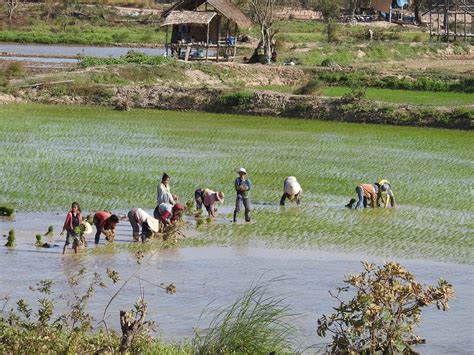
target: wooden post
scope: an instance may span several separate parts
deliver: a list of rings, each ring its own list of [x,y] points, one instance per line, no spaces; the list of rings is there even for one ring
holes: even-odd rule
[[[454,37],[455,41],[457,40],[457,10],[454,14],[454,16],[455,29],[454,34],[455,32]]]
[[[437,11],[437,39],[439,43],[440,40],[440,10],[438,6]]]
[[[220,31],[221,21],[221,17],[222,16],[218,15],[217,28],[217,41],[216,58],[216,62],[219,62],[219,55],[220,43],[219,45],[220,39]]]
[[[429,16],[429,23],[430,39],[430,43],[432,40],[432,12],[431,10],[433,9],[430,9]]]
[[[191,49],[191,44],[187,44],[186,49],[185,55],[185,59],[186,63],[188,61]]]
[[[206,62],[208,61],[208,57],[209,41],[209,29],[210,23],[208,23],[207,25],[207,29],[206,46]],[[207,2],[206,3],[207,5]]]
[[[449,0],[448,0],[447,3],[445,10],[445,28],[446,42],[449,43],[449,4]]]
[[[467,10],[465,10],[464,15],[464,39],[467,43]],[[472,19],[471,20],[472,22]]]
[[[168,27],[169,27],[167,24],[166,28],[165,43],[166,57],[170,56],[169,55],[168,50]]]

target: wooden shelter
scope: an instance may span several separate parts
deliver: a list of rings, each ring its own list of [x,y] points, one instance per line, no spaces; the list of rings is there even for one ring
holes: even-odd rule
[[[231,60],[235,57],[236,49],[236,40],[240,29],[251,27],[253,22],[236,6],[228,0],[182,0],[163,12],[164,21],[161,26],[166,26],[166,41],[165,46],[167,55],[171,55],[186,60]],[[169,36],[169,27],[172,27],[171,36]]]
[[[455,40],[462,37],[466,42],[467,41],[474,38],[474,0],[430,0],[429,9],[424,15],[429,14],[429,21],[430,39],[436,37],[439,42],[441,40],[449,42],[450,38]]]

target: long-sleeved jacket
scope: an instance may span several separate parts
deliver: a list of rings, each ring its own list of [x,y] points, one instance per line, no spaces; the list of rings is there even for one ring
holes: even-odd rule
[[[176,203],[171,193],[170,192],[169,186],[165,185],[164,183],[160,183],[157,188],[157,206],[161,204],[162,203],[169,203],[173,205]]]
[[[237,195],[241,195],[243,197],[248,197],[250,191],[252,187],[251,181],[247,179],[241,179],[239,176],[235,181],[235,190],[237,191]]]

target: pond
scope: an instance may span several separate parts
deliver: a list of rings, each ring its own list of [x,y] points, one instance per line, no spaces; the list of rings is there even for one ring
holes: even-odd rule
[[[193,335],[193,328],[197,326],[202,311],[211,303],[200,326],[205,328],[214,309],[229,305],[254,283],[280,276],[284,279],[269,284],[269,294],[284,297],[292,312],[297,313],[294,323],[300,331],[299,340],[301,349],[324,342],[315,335],[316,321],[323,313],[328,314],[336,304],[327,292],[341,286],[344,275],[353,274],[361,270],[360,260],[367,260],[381,264],[383,259],[369,255],[350,253],[331,253],[314,250],[262,248],[245,245],[178,248],[158,251],[142,266],[141,277],[155,284],[173,282],[177,289],[176,295],[168,295],[160,289],[144,281],[146,296],[150,309],[150,318],[157,322],[161,334],[165,339],[178,341]],[[104,274],[106,268],[117,270],[124,280],[138,268],[131,253],[103,254],[99,252],[105,240],[96,249],[93,245],[93,237],[89,237],[89,247],[78,254],[61,256],[64,237],[43,238],[47,241],[56,241],[61,247],[49,249],[35,248],[33,235],[44,226],[45,220],[59,226],[64,216],[45,214],[21,214],[13,221],[0,221],[0,229],[15,228],[18,243],[15,249],[0,248],[1,296],[8,295],[14,300],[23,297],[31,299],[33,293],[27,288],[42,279],[49,278],[55,280],[57,292],[67,294],[69,289],[66,280],[82,268]],[[397,260],[409,269],[422,284],[435,284],[439,276],[449,280],[454,287],[457,298],[450,303],[451,309],[446,312],[437,311],[434,307],[425,309],[418,334],[427,340],[427,344],[419,346],[417,350],[425,354],[450,353],[472,353],[474,349],[472,340],[474,267],[467,265],[408,260]],[[138,296],[138,282],[130,282],[110,307],[108,321],[110,327],[118,328],[118,309],[130,309]],[[95,324],[100,321],[105,305],[111,296],[100,289],[90,305],[89,310],[95,318]],[[124,244],[130,241],[131,231],[129,224],[120,222],[115,244]],[[62,308],[60,301],[57,309]],[[309,348],[308,353],[315,351]]]
[[[128,47],[102,47],[90,46],[70,45],[72,46],[64,45],[27,44],[12,44],[0,43],[0,54],[2,52],[15,54],[37,56],[56,56],[58,57],[79,56],[110,57],[108,56],[117,57],[125,54],[131,50],[138,51],[150,55],[162,56],[165,52],[165,48],[152,48],[140,47],[136,48]]]

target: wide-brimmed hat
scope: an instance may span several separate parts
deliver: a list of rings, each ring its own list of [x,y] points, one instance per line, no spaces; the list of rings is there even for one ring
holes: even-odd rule
[[[157,233],[159,230],[159,221],[155,218],[151,216],[147,217],[146,221],[149,227],[153,232]]]
[[[247,172],[245,168],[241,167],[237,170],[237,173],[242,173],[247,174]]]
[[[92,232],[92,228],[90,224],[86,221],[84,221],[83,224],[85,226],[85,230],[84,230],[83,234],[91,234]]]
[[[220,191],[216,193],[217,200],[221,202],[225,201],[224,200],[225,195],[224,194],[222,191]]]
[[[301,192],[301,188],[300,184],[296,181],[292,181],[288,183],[287,183],[285,187],[285,193],[287,193],[289,195],[295,195]]]

